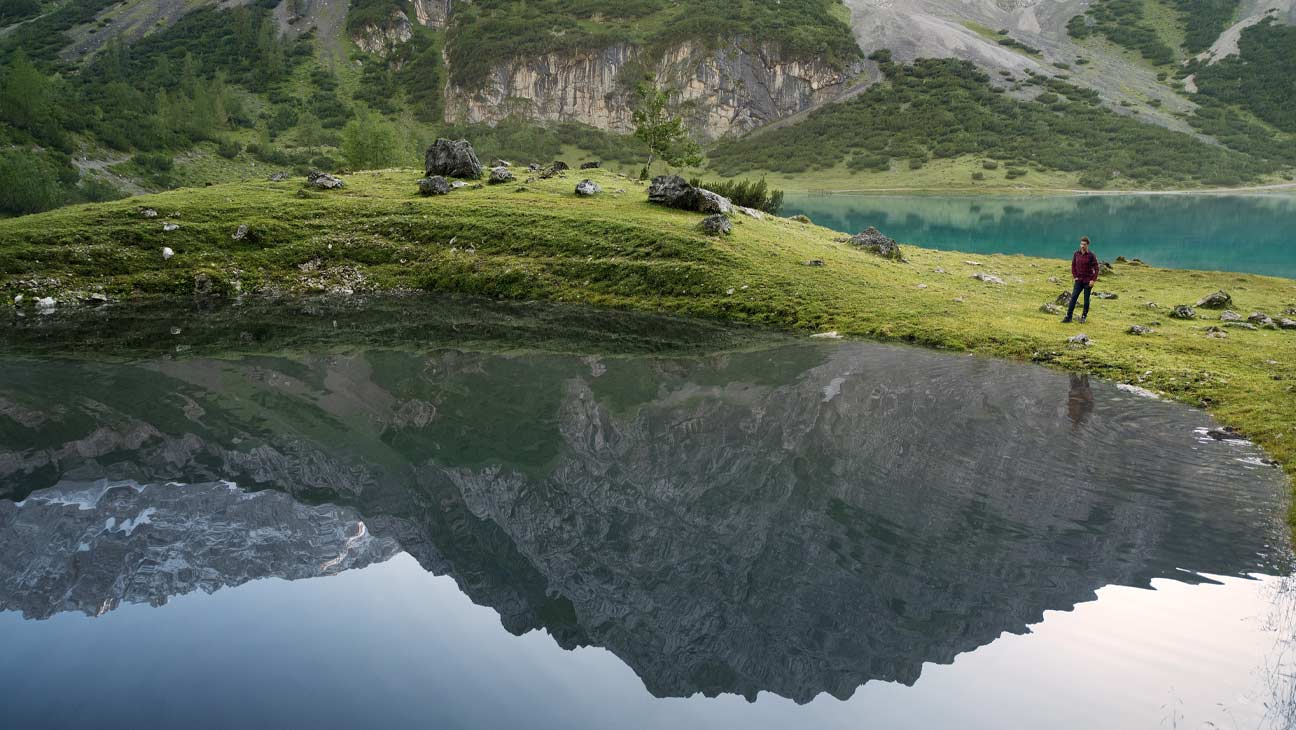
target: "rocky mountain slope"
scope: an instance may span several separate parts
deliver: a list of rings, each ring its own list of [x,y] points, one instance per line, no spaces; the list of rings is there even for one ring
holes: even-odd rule
[[[870,679],[913,683],[925,662],[942,662],[1040,620],[1044,610],[1069,608],[1105,584],[1144,585],[1154,576],[1196,581],[1195,572],[1234,575],[1265,569],[1283,532],[1256,526],[1257,512],[1277,518],[1283,498],[1282,475],[1235,461],[1247,450],[1193,437],[1199,414],[1042,369],[879,345],[803,346],[682,358],[483,354],[456,350],[158,360],[126,364],[0,362],[1,482],[53,483],[15,503],[0,500],[0,603],[41,617],[60,610],[102,611],[124,600],[160,603],[171,593],[229,585],[264,575],[304,577],[362,565],[404,549],[434,573],[451,575],[474,601],[494,607],[510,632],[547,629],[562,646],[604,645],[632,667],[656,696],[771,691],[804,702],[823,691],[844,698]],[[134,484],[76,489],[67,480],[135,474]],[[217,474],[264,491],[252,495],[203,480]]]

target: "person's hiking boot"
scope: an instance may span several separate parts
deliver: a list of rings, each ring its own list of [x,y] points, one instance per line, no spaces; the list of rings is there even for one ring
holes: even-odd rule
[[[1082,315],[1079,320],[1079,323],[1085,323],[1087,319],[1087,315]]]
[[[1061,320],[1062,324],[1070,323],[1072,322],[1072,318],[1070,317],[1066,317]]]

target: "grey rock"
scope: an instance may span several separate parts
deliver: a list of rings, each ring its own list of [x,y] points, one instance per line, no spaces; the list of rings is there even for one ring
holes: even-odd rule
[[[1045,302],[1039,309],[1040,312],[1051,315],[1056,315],[1061,313],[1062,311],[1059,306],[1051,302]]]
[[[1248,439],[1233,427],[1226,426],[1221,429],[1214,429],[1208,430],[1206,435],[1215,440],[1220,441],[1229,440],[1244,441]]]
[[[238,241],[243,240],[247,237],[249,230],[247,224],[240,224],[231,236],[232,240]]]
[[[1005,285],[1006,282],[1000,277],[989,274],[979,272],[971,276],[971,278],[987,283],[1001,285]]]
[[[174,251],[169,247],[162,247],[161,251],[161,255],[164,260],[168,260],[175,255]]]
[[[461,180],[455,180],[450,183],[450,187],[453,189],[457,189],[465,187],[469,184]]]
[[[179,224],[173,224],[175,223],[165,222],[162,229],[165,232],[172,232],[180,228]]]
[[[1158,304],[1154,302],[1146,302],[1144,305],[1145,308],[1154,310],[1161,308]]]
[[[272,182],[282,182],[287,181],[291,177],[290,173],[283,171],[278,171],[269,175],[268,179]]]
[[[1118,295],[1114,293],[1108,292],[1095,292],[1093,295],[1095,298],[1105,300],[1113,300],[1118,299]]]
[[[565,162],[561,160],[556,160],[550,165],[549,169],[556,173],[565,171],[570,169],[570,166]]]
[[[1257,326],[1272,329],[1276,329],[1277,327],[1276,323],[1267,315],[1261,312],[1253,312],[1247,319],[1248,322]]]
[[[596,195],[602,191],[601,187],[596,183],[588,178],[578,183],[575,188],[575,192],[578,196],[587,197],[591,197]]]
[[[820,267],[825,266],[824,260],[820,259],[813,259],[802,262],[804,266]]]
[[[444,195],[451,192],[452,187],[445,177],[438,175],[430,176],[418,180],[418,185],[419,193],[424,196]]]
[[[1072,345],[1087,346],[1092,343],[1091,339],[1084,333],[1080,333],[1067,338],[1067,342]]]
[[[680,176],[674,175],[654,177],[648,191],[649,202],[669,207],[713,214],[727,214],[733,209],[729,200],[713,192],[692,186]]]
[[[1230,310],[1226,310],[1220,314],[1220,320],[1226,322],[1239,322],[1245,319],[1239,314]]]
[[[1063,291],[1055,298],[1054,303],[1059,306],[1069,306],[1071,299],[1071,291]]]
[[[720,214],[714,214],[705,218],[698,224],[698,228],[708,235],[726,235],[732,232],[732,224],[726,215]]]
[[[1278,326],[1282,329],[1290,330],[1292,329],[1296,329],[1296,320],[1285,317],[1280,317],[1277,321]]]
[[[479,179],[483,172],[481,163],[475,153],[472,146],[466,139],[454,140],[439,138],[425,152],[425,177],[437,176]]]
[[[1207,295],[1198,301],[1195,306],[1207,309],[1222,309],[1226,308],[1232,304],[1232,299],[1229,294],[1220,290]]]
[[[1233,322],[1225,322],[1223,326],[1234,328],[1255,331],[1259,329],[1257,325],[1247,322],[1241,322],[1235,321]]]
[[[530,163],[527,167],[528,171],[533,172],[537,172],[541,170],[542,166],[537,163]]]
[[[1175,319],[1190,320],[1196,318],[1196,314],[1194,309],[1186,305],[1177,305],[1170,311],[1170,317]]]
[[[511,163],[505,160],[497,158],[490,163],[490,167],[494,168],[499,167],[512,167]]]
[[[320,189],[328,190],[341,188],[345,186],[344,181],[339,178],[316,170],[312,170],[307,175],[307,181],[310,186]]]
[[[491,169],[488,181],[489,184],[501,184],[515,181],[515,177],[511,170],[505,167],[496,167]]]
[[[146,208],[141,211],[141,215],[146,218],[154,218],[158,217],[158,212],[154,209]]]
[[[852,246],[860,248],[869,252],[890,260],[903,260],[903,253],[898,243],[892,239],[886,236],[874,227],[870,226],[862,232],[842,240]]]
[[[601,168],[601,161],[590,161],[581,164],[579,168],[583,170],[592,169],[597,169]]]
[[[1136,324],[1130,326],[1127,331],[1128,334],[1135,335],[1144,335],[1153,334],[1156,330],[1145,326]]]

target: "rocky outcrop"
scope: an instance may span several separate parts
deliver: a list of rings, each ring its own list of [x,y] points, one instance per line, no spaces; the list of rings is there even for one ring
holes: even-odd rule
[[[843,240],[848,244],[890,260],[902,261],[904,257],[901,249],[897,242],[883,234],[875,227],[870,226],[865,231]]]
[[[425,175],[429,177],[438,176],[476,179],[481,177],[483,168],[471,144],[463,139],[453,141],[439,137],[428,149],[425,154]]]
[[[775,47],[735,40],[716,49],[692,42],[674,46],[658,56],[648,57],[639,48],[626,44],[575,54],[553,54],[502,61],[478,89],[450,85],[446,95],[447,121],[466,123],[496,123],[513,115],[544,122],[577,122],[616,132],[633,131],[631,89],[624,76],[632,68],[653,70],[663,86],[679,90],[678,105],[690,128],[701,137],[713,138],[742,133],[833,100],[844,93],[861,68],[836,69],[820,61],[786,58]]]
[[[436,29],[442,29],[446,27],[452,7],[452,0],[410,0],[417,22],[422,25]]]
[[[714,192],[693,186],[681,177],[676,175],[663,175],[653,179],[648,190],[648,202],[668,207],[712,214],[729,214],[732,209],[732,204],[728,199]]]
[[[385,23],[365,25],[353,33],[352,37],[357,46],[363,51],[385,57],[391,56],[400,46],[409,41],[413,34],[412,25],[407,15],[398,9],[393,11]]]

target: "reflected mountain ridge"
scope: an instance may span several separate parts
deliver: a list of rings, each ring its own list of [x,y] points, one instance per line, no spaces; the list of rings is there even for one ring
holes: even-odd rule
[[[629,665],[655,696],[775,693],[804,703],[823,691],[843,699],[870,679],[915,683],[925,662],[941,663],[1089,599],[1105,585],[1148,586],[1153,577],[1198,582],[1198,573],[1233,576],[1287,571],[1282,473],[1244,462],[1252,447],[1198,439],[1205,414],[1029,366],[870,344],[785,347],[672,358],[367,350],[357,353],[102,363],[0,362],[0,508],[0,607],[36,617],[132,602],[163,603],[167,596],[270,576],[303,578],[366,565],[405,550],[432,573],[451,576],[474,602],[494,608],[513,634],[544,628],[564,647],[602,645]],[[85,484],[123,483],[83,510]],[[259,546],[230,538],[241,533],[267,537]],[[14,550],[56,523],[26,552]]]

